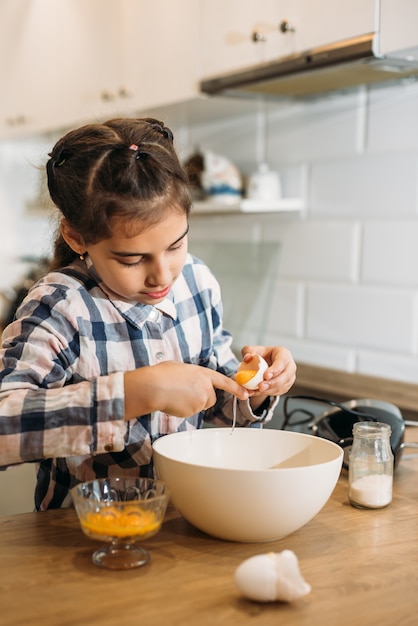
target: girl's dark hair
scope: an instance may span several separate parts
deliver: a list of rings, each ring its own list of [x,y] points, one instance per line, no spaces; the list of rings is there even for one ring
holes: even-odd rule
[[[151,225],[157,223],[165,216],[166,210],[183,211],[188,215],[191,205],[190,189],[187,174],[180,164],[173,145],[173,134],[163,123],[151,118],[135,119],[125,119],[121,118],[95,124],[89,124],[69,132],[55,144],[46,166],[49,192],[52,200],[75,232],[79,234],[86,243],[96,243],[111,236],[111,219],[120,217],[125,221],[128,233],[130,223],[140,219]],[[50,266],[56,269],[72,262],[77,256],[58,233],[55,243],[54,257]]]

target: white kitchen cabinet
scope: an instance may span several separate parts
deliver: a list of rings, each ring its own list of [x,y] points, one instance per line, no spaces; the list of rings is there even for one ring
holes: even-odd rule
[[[200,30],[199,26],[201,18],[200,0],[124,0],[121,4],[123,11],[123,34],[122,43],[124,83],[137,108],[142,110],[183,101],[198,96]]]
[[[20,133],[25,133],[42,128],[44,120],[48,119],[54,109],[54,90],[48,77],[57,45],[57,36],[55,30],[51,25],[57,12],[56,2],[47,12],[47,4],[41,0],[30,2],[22,0],[3,0],[0,4],[0,75],[2,96],[0,100],[0,128],[1,136],[10,136]]]
[[[202,33],[201,42],[202,68],[203,77],[239,69],[269,60],[277,53],[279,13],[277,0],[245,0],[202,0]]]
[[[284,45],[283,41],[287,38],[286,49],[289,53],[300,52],[339,41],[375,32],[377,25],[376,0],[317,0],[283,0],[279,4],[280,8],[279,29],[281,39],[280,48],[283,49]],[[281,27],[283,23],[287,23],[294,30],[282,31]]]
[[[0,76],[2,91],[0,110],[0,137],[6,137],[41,132],[112,114],[126,105],[126,91],[122,82],[120,43],[122,23],[118,0],[21,0],[3,0],[0,4]]]
[[[0,78],[2,93],[0,104],[0,139],[64,128],[90,121],[121,115],[130,115],[139,110],[169,104],[188,99],[198,94],[200,0],[152,0],[17,0],[0,0]]]
[[[417,46],[418,38],[416,26],[418,18],[418,3],[414,0],[353,0],[349,2],[342,0],[318,0],[314,2],[307,0],[282,0],[283,7],[286,17],[286,21],[295,26],[295,31],[286,33],[289,39],[293,38],[293,52],[300,52],[319,46],[370,33],[377,33],[375,44],[375,53],[386,55]]]
[[[202,76],[207,77],[244,68],[315,47],[373,32],[376,26],[376,0],[314,0],[248,0],[244,3],[240,0],[202,0],[203,25],[202,38]]]
[[[102,119],[123,111],[130,106],[129,95],[123,81],[121,44],[123,23],[119,0],[60,0],[58,2],[51,1],[59,6],[54,25],[59,35],[57,47],[50,56],[49,77],[51,81],[51,90],[56,90],[54,115],[52,121],[54,126],[75,124],[84,121]]]

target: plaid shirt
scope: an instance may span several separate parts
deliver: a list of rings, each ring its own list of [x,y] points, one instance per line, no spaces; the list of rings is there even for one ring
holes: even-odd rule
[[[3,332],[0,379],[0,466],[37,461],[38,467],[35,507],[40,510],[65,506],[70,502],[69,489],[79,482],[112,475],[153,476],[152,442],[160,436],[182,430],[200,428],[203,420],[219,425],[230,425],[232,418],[232,396],[218,389],[216,406],[183,420],[160,412],[139,416],[136,420],[124,421],[124,372],[166,360],[173,360],[209,367],[231,377],[236,372],[237,360],[231,349],[231,335],[222,328],[222,309],[219,285],[205,264],[188,254],[184,268],[167,298],[156,306],[127,302],[118,298],[101,283],[89,259],[48,275],[34,286],[19,309],[16,320]],[[258,417],[252,412],[248,402],[238,402],[237,423],[244,426],[270,419],[278,399],[272,398],[268,406]]]

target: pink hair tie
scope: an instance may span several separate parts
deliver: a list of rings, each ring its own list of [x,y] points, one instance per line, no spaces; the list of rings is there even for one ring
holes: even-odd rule
[[[129,149],[134,151],[138,150],[138,146],[135,144],[131,144],[129,147]]]

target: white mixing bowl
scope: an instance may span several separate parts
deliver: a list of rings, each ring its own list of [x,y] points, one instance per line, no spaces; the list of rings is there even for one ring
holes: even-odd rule
[[[169,488],[173,505],[185,519],[201,530],[214,537],[230,541],[257,542],[279,539],[299,529],[312,519],[326,503],[333,491],[341,471],[343,456],[342,448],[330,441],[311,435],[271,429],[238,428],[233,431],[229,428],[206,428],[199,430],[184,431],[164,436],[155,441],[153,445],[155,466],[158,477],[165,481]]]

